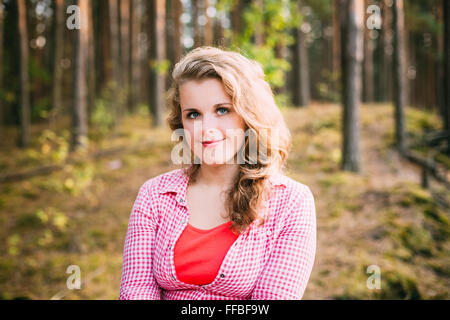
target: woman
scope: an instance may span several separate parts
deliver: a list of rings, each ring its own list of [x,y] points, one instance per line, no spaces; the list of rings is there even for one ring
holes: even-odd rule
[[[149,180],[141,187],[130,217],[125,243],[122,275],[119,299],[157,299],[170,300],[193,299],[302,299],[314,262],[316,243],[316,225],[314,199],[308,187],[286,176],[282,172],[290,148],[291,138],[260,65],[238,53],[211,47],[201,47],[190,52],[175,66],[169,98],[171,108],[168,122],[172,130],[179,135],[183,149],[172,152],[172,161],[179,163],[182,159],[187,166],[163,174]]]

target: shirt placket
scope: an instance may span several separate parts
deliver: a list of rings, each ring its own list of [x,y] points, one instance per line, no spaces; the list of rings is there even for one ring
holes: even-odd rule
[[[169,243],[170,262],[171,278],[174,281],[181,282],[177,279],[176,272],[174,262],[174,249],[175,245],[188,223],[189,215],[186,204],[185,194],[178,192],[176,198],[178,208],[183,213],[177,217],[176,225],[175,223],[176,228],[172,235],[171,239]],[[195,285],[192,286],[195,287]]]

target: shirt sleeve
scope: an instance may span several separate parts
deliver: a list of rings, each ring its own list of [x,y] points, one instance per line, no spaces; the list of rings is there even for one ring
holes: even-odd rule
[[[300,195],[300,200],[296,202],[290,212],[287,216],[283,228],[275,242],[273,250],[266,265],[257,281],[254,289],[252,293],[251,300],[300,300],[303,295],[311,273],[315,258],[316,244],[316,223],[314,199],[310,190],[307,186]]]
[[[129,221],[125,241],[123,259],[122,274],[119,297],[119,300],[161,300],[161,291],[153,276],[152,264],[154,247],[154,242],[156,231],[156,224],[154,215],[151,208],[146,185],[144,184],[141,188],[135,201]]]

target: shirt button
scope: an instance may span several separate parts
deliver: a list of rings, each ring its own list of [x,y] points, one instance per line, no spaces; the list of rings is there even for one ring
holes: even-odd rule
[[[179,199],[179,203],[183,203],[185,201],[183,199]]]
[[[222,273],[221,275],[220,273],[220,277],[223,278],[226,276]]]

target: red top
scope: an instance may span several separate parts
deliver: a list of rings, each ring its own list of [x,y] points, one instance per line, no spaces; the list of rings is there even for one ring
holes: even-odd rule
[[[174,263],[178,279],[183,282],[191,284],[202,285],[210,283],[215,279],[219,270],[223,260],[232,244],[239,237],[230,230],[231,221],[227,222],[209,230],[198,229],[189,224],[187,224],[179,239],[176,243],[174,250]]]

